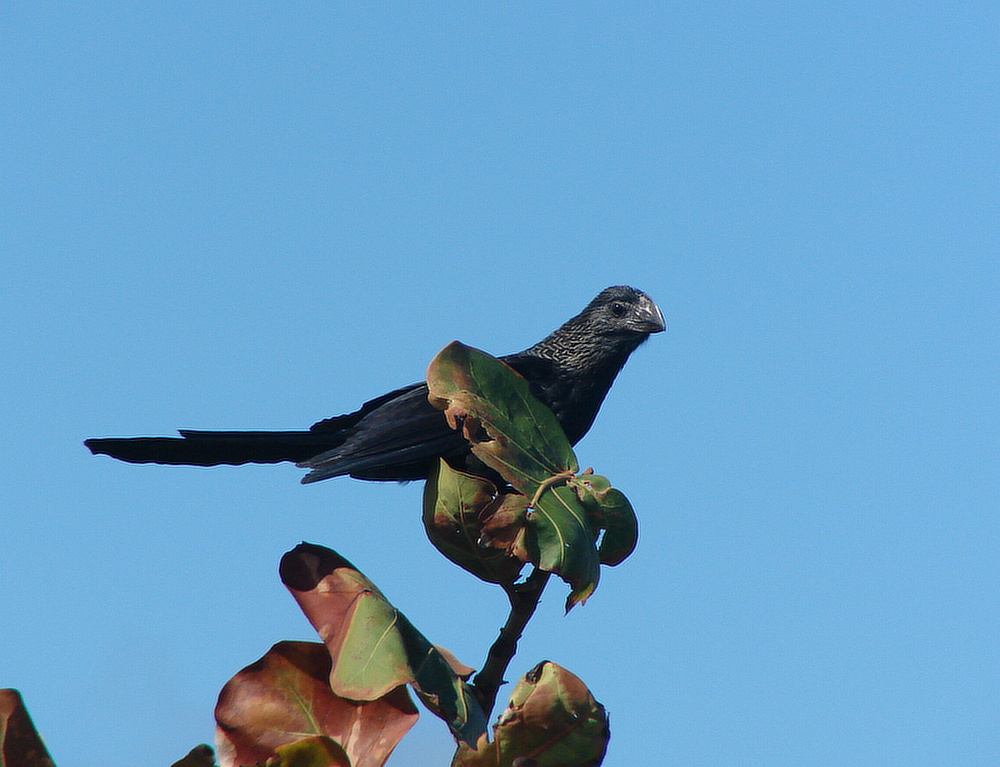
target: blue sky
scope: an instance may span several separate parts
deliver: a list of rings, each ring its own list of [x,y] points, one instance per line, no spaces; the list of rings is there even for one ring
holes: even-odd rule
[[[641,520],[640,547],[621,567],[606,571],[591,602],[563,617],[564,588],[552,588],[522,642],[512,679],[546,657],[579,674],[612,713],[608,765],[993,765],[1000,761],[998,384],[999,12],[996,3],[789,3],[479,4],[7,3],[0,12],[2,213],[0,583],[0,686],[19,687],[59,767],[166,765],[212,735],[212,707],[224,681],[279,640],[314,636],[276,576],[279,556],[303,539],[333,547],[358,565],[428,637],[478,666],[504,617],[503,596],[444,561],[422,536],[419,487],[338,480],[302,487],[295,467],[173,468],[128,465],[90,456],[80,443],[88,436],[170,433],[175,428],[299,428],[420,377],[435,352],[455,338],[500,355],[533,344],[609,284],[634,283],[660,303],[670,328],[634,354],[577,454],[628,494]],[[446,764],[453,748],[443,726],[426,713],[389,762],[394,767]]]

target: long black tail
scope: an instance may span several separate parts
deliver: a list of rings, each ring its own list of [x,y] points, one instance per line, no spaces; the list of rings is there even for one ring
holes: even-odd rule
[[[211,431],[179,430],[181,437],[88,438],[84,443],[93,454],[105,454],[126,462],[203,466],[255,463],[303,462],[342,443],[345,438],[336,432],[288,431]]]

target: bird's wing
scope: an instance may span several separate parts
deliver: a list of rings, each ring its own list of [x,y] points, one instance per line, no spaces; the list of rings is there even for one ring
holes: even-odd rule
[[[345,474],[364,479],[423,479],[438,456],[461,455],[467,448],[464,438],[449,427],[442,412],[431,406],[427,399],[428,390],[425,382],[405,387],[366,403],[358,412],[318,422],[313,430],[348,430],[349,434],[341,445],[298,464],[312,470],[302,481],[307,483]]]

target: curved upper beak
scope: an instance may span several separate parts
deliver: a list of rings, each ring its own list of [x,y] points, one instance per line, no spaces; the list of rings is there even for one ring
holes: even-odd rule
[[[643,296],[638,309],[638,328],[644,332],[651,333],[662,332],[666,330],[666,326],[664,318],[660,309],[648,296]]]

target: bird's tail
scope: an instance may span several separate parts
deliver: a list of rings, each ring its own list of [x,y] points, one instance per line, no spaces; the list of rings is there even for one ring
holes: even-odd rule
[[[96,438],[83,442],[93,454],[105,454],[126,462],[200,466],[229,465],[256,463],[302,462],[322,452],[337,447],[344,439],[335,432],[287,431],[211,431],[179,430],[180,437]]]

